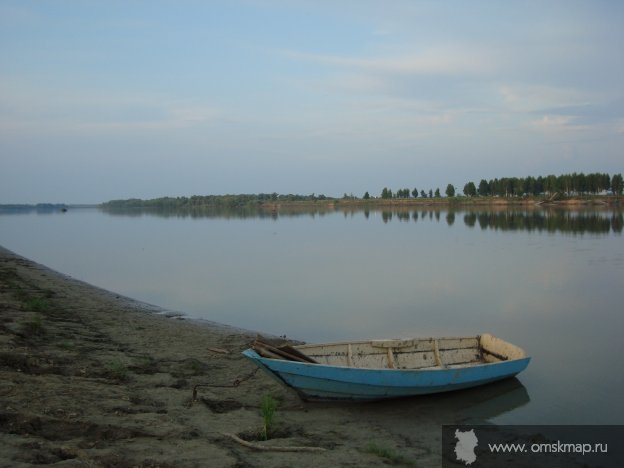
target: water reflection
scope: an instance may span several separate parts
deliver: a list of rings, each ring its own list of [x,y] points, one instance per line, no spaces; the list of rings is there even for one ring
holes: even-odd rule
[[[255,207],[245,207],[234,209],[222,207],[210,207],[189,209],[125,208],[100,208],[103,212],[115,216],[127,216],[131,217],[154,216],[168,218],[213,218],[232,219],[263,218],[274,219],[305,216],[314,218],[341,211],[345,218],[363,215],[367,219],[374,220],[380,218],[383,223],[398,222],[402,223],[437,222],[444,220],[448,226],[454,226],[457,220],[463,220],[463,224],[470,228],[478,227],[483,230],[506,231],[520,231],[573,234],[607,234],[611,232],[621,234],[624,229],[624,218],[621,210],[582,210],[538,208],[520,210],[516,209],[452,209],[430,208],[412,210],[403,208],[374,210],[369,208],[356,209],[350,208],[340,208],[330,204],[319,204],[312,208],[281,206],[277,208],[267,209]]]
[[[490,424],[510,413],[529,404],[530,398],[526,389],[517,379],[513,378],[472,389],[396,400],[382,401],[376,403],[356,404],[355,409],[360,416],[372,421],[382,429],[400,439],[406,440],[412,454],[428,465],[436,465],[440,459],[440,445],[435,443],[428,446],[422,442],[428,437],[435,440],[440,433],[443,424]]]
[[[464,216],[464,221],[467,226],[474,227],[477,221],[481,229],[489,229],[507,231],[514,231],[521,230],[554,233],[556,232],[578,234],[590,233],[595,234],[607,234],[611,231],[621,234],[623,226],[623,218],[622,213],[574,212],[563,210],[555,211],[507,212],[487,212],[469,213]]]
[[[448,424],[461,423],[482,424],[528,404],[531,400],[526,387],[516,378],[512,378],[479,387],[470,389],[438,394],[426,395],[410,398],[381,401],[373,404],[361,405],[361,410],[375,413],[375,418],[384,417],[396,424],[402,421],[409,425],[416,420],[422,421],[426,419],[436,424]]]
[[[154,216],[166,218],[211,218],[234,219],[263,218],[273,219],[295,217],[309,217],[313,218],[337,212],[333,204],[319,203],[311,207],[303,207],[295,205],[261,207],[256,205],[245,205],[237,207],[217,206],[179,207],[166,208],[158,207],[134,208],[103,206],[98,208],[103,212],[115,216],[139,217],[146,216]],[[345,216],[349,213],[345,211]]]

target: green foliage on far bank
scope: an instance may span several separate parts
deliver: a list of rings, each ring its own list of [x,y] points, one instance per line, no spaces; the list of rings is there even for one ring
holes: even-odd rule
[[[506,177],[487,180],[482,178],[477,186],[473,181],[466,182],[463,187],[463,195],[469,197],[499,197],[514,198],[526,196],[549,196],[556,193],[563,194],[567,196],[585,196],[609,193],[617,196],[621,195],[624,187],[622,175],[618,174],[611,175],[604,173],[593,173],[587,174],[575,172],[571,174],[519,177]],[[419,190],[400,189],[395,192],[384,186],[379,198],[385,199],[419,197]],[[440,192],[438,188],[433,195],[433,189],[428,191],[420,190],[420,198],[440,198]],[[456,192],[453,184],[448,184],[445,194],[449,197],[454,197]]]
[[[281,195],[276,193],[268,194],[262,193],[258,194],[216,195],[210,195],[202,196],[196,195],[189,197],[164,197],[146,200],[140,199],[112,200],[100,205],[101,208],[108,209],[130,209],[134,208],[149,209],[171,209],[188,210],[199,209],[207,207],[216,208],[228,208],[226,209],[257,207],[267,203],[318,201],[328,200],[329,198],[324,195],[293,195],[295,194]]]
[[[377,198],[384,201],[414,199],[418,198],[422,200],[442,199],[440,188],[425,190],[402,188],[395,191],[385,186],[378,197],[371,196],[368,190],[361,198],[346,194],[341,198],[336,198],[313,194],[309,195],[267,193],[251,194],[199,195],[176,197],[163,197],[145,200],[136,198],[121,200],[112,200],[98,206],[103,209],[113,211],[123,210],[128,211],[136,209],[147,210],[161,210],[192,213],[208,210],[229,210],[236,209],[253,210],[282,203],[289,204],[312,204],[325,201],[333,204],[369,202],[373,204]],[[511,199],[525,197],[550,197],[555,194],[567,196],[586,196],[611,194],[621,196],[624,186],[621,174],[592,173],[587,175],[583,173],[532,177],[507,177],[488,180],[482,178],[478,185],[469,180],[463,187],[464,197],[471,198],[478,197],[482,198],[495,197]],[[445,191],[446,198],[453,202],[457,194],[454,184],[448,184]]]

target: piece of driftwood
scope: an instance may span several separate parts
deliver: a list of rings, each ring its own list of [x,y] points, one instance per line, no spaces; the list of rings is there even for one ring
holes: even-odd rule
[[[211,347],[206,347],[207,350],[217,353],[222,354],[230,354],[230,352],[226,350],[221,348]]]
[[[256,444],[246,441],[242,439],[236,435],[231,433],[223,433],[221,434],[230,438],[236,442],[244,446],[255,450],[262,451],[290,452],[317,452],[326,451],[326,449],[321,447],[297,446],[267,446]]]

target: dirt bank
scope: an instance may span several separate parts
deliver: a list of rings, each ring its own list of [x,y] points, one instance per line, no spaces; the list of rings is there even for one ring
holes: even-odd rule
[[[404,465],[433,466],[440,465],[440,424],[457,420],[463,400],[435,397],[396,402],[361,405],[303,403],[295,394],[258,371],[239,354],[253,338],[253,334],[231,328],[168,317],[155,313],[155,309],[66,277],[0,248],[0,467],[52,464],[56,466],[174,467],[195,466],[378,466],[385,463]],[[253,442],[264,447],[319,447],[324,451],[302,452],[259,451],[237,442],[225,434],[236,434],[249,440],[262,428],[261,399],[270,394],[278,403],[271,440]],[[193,400],[193,387],[201,382],[225,387],[201,387]]]

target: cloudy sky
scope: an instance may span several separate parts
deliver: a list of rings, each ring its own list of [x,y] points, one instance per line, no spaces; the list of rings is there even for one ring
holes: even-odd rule
[[[68,202],[91,203],[117,198],[265,192],[340,195],[344,193],[379,195],[383,187],[428,189],[487,178],[573,172],[623,172],[624,153],[624,2],[612,1],[288,1],[271,0],[225,1],[0,1],[0,203]]]

